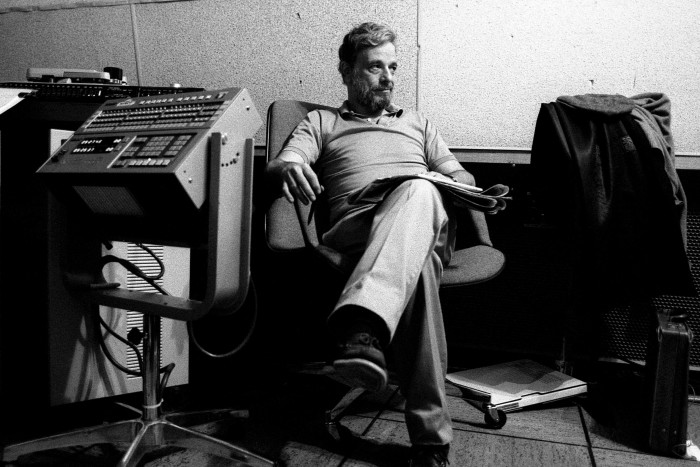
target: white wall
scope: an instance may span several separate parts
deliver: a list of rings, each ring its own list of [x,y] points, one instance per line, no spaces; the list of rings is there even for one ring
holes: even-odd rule
[[[421,108],[434,119],[451,146],[530,147],[536,118],[540,103],[555,100],[559,95],[589,93],[633,95],[645,92],[665,92],[672,101],[673,128],[677,152],[700,151],[700,125],[698,119],[700,104],[700,3],[693,0],[507,0],[434,0],[421,2],[420,42],[421,46]]]
[[[539,105],[565,94],[601,93],[631,95],[644,92],[664,92],[671,96],[674,134],[678,153],[700,153],[700,119],[695,115],[700,99],[700,4],[694,0],[402,0],[371,1],[281,0],[268,2],[208,0],[143,3],[133,0],[122,5],[0,13],[0,81],[23,80],[28,66],[101,69],[106,66],[123,67],[131,85],[162,86],[176,82],[186,86],[213,88],[241,86],[249,89],[261,114],[274,99],[291,98],[337,104],[346,97],[336,69],[337,49],[344,33],[353,25],[366,20],[383,20],[394,26],[399,35],[400,70],[396,101],[407,107],[418,107],[435,121],[450,146],[529,149]],[[264,144],[264,128],[258,133],[257,144]],[[7,1],[0,0],[0,12]]]

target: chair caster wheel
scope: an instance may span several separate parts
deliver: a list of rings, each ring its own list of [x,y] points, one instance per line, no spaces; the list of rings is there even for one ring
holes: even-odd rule
[[[326,433],[332,442],[337,443],[346,443],[353,439],[353,435],[351,430],[344,426],[338,421],[334,421],[330,422],[327,422],[325,427]]]
[[[501,410],[490,410],[484,413],[484,420],[487,426],[491,428],[498,429],[502,428],[506,423],[507,418],[505,413]]]

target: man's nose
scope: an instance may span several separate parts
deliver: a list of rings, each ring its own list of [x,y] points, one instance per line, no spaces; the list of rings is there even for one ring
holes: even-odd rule
[[[381,77],[381,80],[386,83],[393,82],[393,71],[389,68],[387,67],[383,69]]]

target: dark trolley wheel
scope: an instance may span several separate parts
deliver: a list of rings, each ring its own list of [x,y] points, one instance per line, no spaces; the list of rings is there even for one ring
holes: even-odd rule
[[[499,429],[503,427],[506,423],[507,419],[505,412],[501,410],[492,410],[487,410],[484,414],[484,420],[487,426],[491,428]]]

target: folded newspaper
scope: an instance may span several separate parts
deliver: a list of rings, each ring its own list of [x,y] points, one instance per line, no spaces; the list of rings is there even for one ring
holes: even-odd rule
[[[509,187],[501,184],[497,184],[485,189],[453,181],[430,172],[420,174],[396,176],[377,179],[361,190],[350,195],[348,202],[353,205],[362,202],[381,201],[387,193],[403,182],[410,179],[423,179],[431,181],[444,193],[448,194],[453,201],[455,205],[494,214],[506,208],[506,201],[512,199],[508,195]]]

